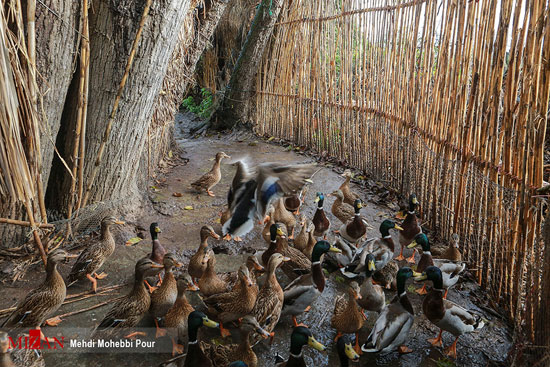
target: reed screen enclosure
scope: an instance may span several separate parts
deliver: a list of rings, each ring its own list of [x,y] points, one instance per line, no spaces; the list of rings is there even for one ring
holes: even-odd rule
[[[465,256],[478,280],[515,323],[516,329],[532,340],[549,320],[540,319],[539,301],[544,281],[549,288],[548,274],[542,277],[544,244],[540,238],[543,206],[535,191],[543,183],[543,159],[549,88],[550,27],[548,2],[533,0],[470,1],[464,0],[419,0],[407,2],[391,0],[294,0],[286,2],[275,29],[270,50],[266,53],[257,79],[256,94],[256,132],[286,139],[341,160],[404,193],[415,192],[420,199],[425,225],[447,240],[454,231],[460,235]]]

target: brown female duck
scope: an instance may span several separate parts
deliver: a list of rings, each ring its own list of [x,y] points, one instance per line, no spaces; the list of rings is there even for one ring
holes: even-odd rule
[[[315,213],[312,221],[315,226],[314,236],[319,237],[323,236],[326,240],[326,234],[330,227],[330,222],[327,217],[323,209],[324,197],[322,193],[318,192],[315,201],[318,205],[317,209]]]
[[[154,275],[162,269],[164,265],[159,265],[148,258],[143,258],[138,261],[135,266],[135,273],[134,286],[130,293],[115,302],[112,307],[103,318],[96,330],[108,334],[116,334],[120,331],[136,326],[138,324],[149,309],[151,304],[151,298],[150,294],[145,287],[144,281],[145,277]],[[125,337],[133,337],[144,333],[131,333]]]
[[[205,297],[207,297],[224,292],[229,291],[229,285],[219,276],[217,274],[215,270],[216,258],[212,253],[212,256],[208,258],[207,264],[207,268],[198,282],[198,286],[201,294]]]
[[[353,175],[349,169],[346,169],[342,175],[342,176],[346,178],[339,188],[339,190],[343,193],[344,197],[344,202],[350,205],[353,205],[355,201],[359,198],[358,197],[355,193],[352,192],[349,186],[351,178],[353,177]]]
[[[73,266],[67,280],[69,286],[81,279],[87,278],[92,284],[92,289],[95,294],[97,287],[97,279],[103,279],[108,275],[104,273],[98,274],[96,273],[107,259],[111,256],[115,249],[115,241],[110,231],[110,227],[115,224],[125,224],[112,216],[109,216],[102,219],[101,226],[101,234],[99,240],[86,248],[79,256]]]
[[[175,254],[171,253],[167,253],[164,257],[164,270],[165,272],[161,286],[151,294],[151,303],[149,311],[154,319],[156,326],[156,337],[164,336],[166,334],[166,330],[159,328],[159,320],[164,317],[169,310],[174,304],[177,298],[178,292],[176,279],[173,274],[173,269],[183,266],[177,259]]]
[[[188,331],[188,327],[187,323],[189,314],[194,311],[194,309],[187,299],[185,293],[188,291],[198,291],[198,287],[195,286],[191,278],[187,273],[185,276],[177,281],[178,292],[176,300],[173,306],[168,311],[165,316],[164,322],[164,326],[169,330],[175,329],[177,332],[177,336],[171,335],[172,345],[173,346],[172,353],[174,355],[183,353],[184,347],[178,341],[183,340],[187,335]]]
[[[282,229],[280,224],[273,224],[270,229],[271,235],[271,240],[269,248],[262,254],[262,261],[266,266],[272,254],[279,253],[291,259],[282,265],[283,272],[291,279],[295,279],[298,275],[295,270],[306,272],[308,272],[311,267],[311,262],[303,253],[295,248],[289,246],[287,242],[286,237]]]
[[[331,213],[337,218],[344,224],[345,224],[352,220],[354,216],[354,206],[344,202],[344,195],[341,190],[336,190],[327,196],[333,196],[336,198],[332,205],[331,209]]]
[[[224,345],[201,342],[200,346],[205,354],[213,363],[214,367],[224,367],[229,365],[233,361],[239,360],[244,362],[250,367],[258,367],[258,359],[252,348],[249,337],[253,333],[258,333],[265,338],[267,338],[271,335],[261,327],[256,319],[252,315],[248,315],[243,318],[240,326],[241,332],[241,340],[240,344],[230,344]]]
[[[297,236],[295,237],[294,242],[294,247],[301,251],[307,246],[307,243],[309,238],[309,234],[308,232],[311,221],[307,220],[305,216],[301,215],[300,218],[300,223],[301,229]],[[267,234],[270,235],[269,231],[269,227],[268,230]],[[265,227],[264,230],[265,232]]]
[[[271,216],[272,216],[274,221],[278,223],[282,223],[286,226],[287,232],[290,234],[288,238],[293,240],[294,236],[294,232],[296,224],[296,219],[294,215],[289,211],[285,207],[283,198],[281,198],[274,203],[273,204],[273,208]]]
[[[202,277],[203,273],[206,269],[208,260],[211,256],[214,256],[212,251],[208,246],[208,238],[211,237],[215,239],[219,239],[219,235],[217,235],[212,227],[208,225],[206,225],[201,228],[200,233],[200,238],[201,242],[196,252],[191,258],[189,263],[188,268],[189,275],[193,278],[195,282]]]
[[[7,333],[3,331],[0,331],[0,367],[16,367],[15,363],[12,360],[9,349],[10,349],[10,341],[9,337]]]
[[[403,252],[404,248],[412,242],[417,234],[422,232],[422,229],[418,223],[418,220],[416,216],[416,208],[419,203],[415,194],[411,194],[409,198],[409,207],[403,222],[400,226],[404,229],[400,233],[399,239],[401,248],[400,253],[395,259],[399,261],[404,260]],[[413,250],[412,255],[405,260],[410,263],[415,263],[415,256],[416,250]],[[399,217],[403,217],[403,212],[398,213]]]
[[[250,313],[254,306],[258,292],[258,287],[252,283],[249,272],[247,267],[243,264],[239,269],[239,281],[241,284],[233,290],[213,295],[204,300],[205,305],[207,305],[209,314],[215,315],[220,321],[220,331],[222,336],[225,337],[230,335],[229,331],[223,327],[223,323],[236,320]]]
[[[265,268],[260,264],[258,258],[254,255],[249,255],[246,261],[246,265],[249,271],[251,281],[255,284],[257,284],[257,278],[265,272]],[[238,270],[231,272],[225,273],[220,276],[222,280],[228,284],[229,288],[234,289],[234,287],[241,285],[238,281]]]
[[[215,162],[211,170],[202,176],[197,180],[190,185],[200,193],[205,190],[208,195],[212,197],[216,196],[210,191],[221,179],[221,170],[220,168],[222,159],[231,157],[223,152],[218,152],[215,158]]]
[[[32,290],[17,304],[16,308],[8,317],[1,326],[8,328],[18,327],[25,328],[40,329],[40,327],[45,320],[48,325],[54,326],[62,322],[58,317],[47,320],[46,319],[58,309],[64,301],[66,296],[66,288],[65,283],[58,271],[57,266],[58,263],[74,256],[61,249],[57,249],[52,251],[48,254],[46,270],[46,278],[38,287]],[[44,338],[42,334],[40,338]]]
[[[338,296],[335,301],[335,305],[333,315],[331,321],[331,326],[337,330],[336,341],[344,334],[355,333],[356,341],[354,350],[359,354],[362,354],[359,344],[359,337],[358,332],[362,327],[366,318],[365,314],[359,308],[357,302],[361,297],[359,285],[353,281],[349,286],[347,300],[344,295]]]
[[[266,281],[258,293],[254,307],[251,313],[256,319],[263,329],[265,330],[273,336],[273,331],[279,320],[284,300],[284,293],[276,277],[276,269],[284,262],[290,259],[278,253],[274,253],[270,258],[267,266],[268,270]],[[253,333],[251,337],[253,339],[252,344],[256,344],[260,339],[260,335],[257,333]]]

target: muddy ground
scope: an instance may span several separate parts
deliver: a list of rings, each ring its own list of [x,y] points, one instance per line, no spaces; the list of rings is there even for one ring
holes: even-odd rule
[[[209,223],[221,234],[218,214],[226,203],[226,194],[235,169],[228,163],[246,155],[254,162],[301,162],[314,160],[306,154],[299,154],[283,145],[265,141],[252,134],[236,134],[229,137],[218,135],[194,138],[188,136],[189,116],[180,115],[176,127],[176,141],[181,152],[173,151],[173,160],[166,165],[164,174],[158,176],[157,181],[152,183],[148,193],[149,202],[142,218],[122,228],[114,229],[118,245],[114,255],[104,264],[104,270],[109,276],[98,283],[101,287],[132,282],[135,261],[150,252],[150,239],[147,228],[155,220],[163,230],[160,239],[165,248],[180,255],[186,264],[199,244],[199,227]],[[382,365],[387,366],[478,366],[505,365],[504,361],[511,346],[511,330],[498,314],[488,309],[486,296],[475,283],[463,279],[449,294],[449,299],[482,315],[489,322],[481,331],[461,337],[458,344],[458,358],[455,362],[447,360],[441,350],[433,347],[425,340],[436,335],[437,329],[422,314],[421,305],[422,297],[414,293],[415,284],[408,284],[409,297],[415,309],[416,317],[408,344],[415,352],[403,356],[393,353],[385,356],[363,355],[357,365],[364,366]],[[329,276],[325,291],[309,313],[299,320],[310,326],[315,337],[329,349],[323,354],[306,348],[305,355],[309,366],[338,366],[338,358],[332,341],[336,333],[330,326],[334,297],[345,290],[345,283],[334,273]],[[156,352],[126,354],[118,353],[72,353],[66,347],[63,352],[49,351],[44,353],[47,365],[64,366],[156,366],[171,358],[169,338],[156,339]],[[367,236],[378,236],[378,225],[386,218],[391,218],[397,209],[396,201],[389,191],[371,181],[352,187],[366,201],[361,213],[371,225]],[[221,272],[237,269],[247,254],[262,250],[267,246],[260,236],[261,228],[257,228],[240,243],[210,240],[217,255],[217,270]],[[69,316],[58,327],[43,327],[44,333],[49,336],[64,336],[68,338],[85,338],[110,308],[106,306]],[[320,165],[321,170],[315,175],[306,197],[303,213],[311,217],[315,207],[313,201],[316,191],[328,193],[338,188],[343,179],[339,174],[343,169],[330,165]],[[223,151],[233,157],[222,165],[222,180],[213,190],[217,197],[212,198],[205,195],[199,197],[189,189],[189,184],[211,168],[216,151]],[[273,366],[275,354],[288,357],[291,321],[283,318],[275,330],[276,336],[273,344],[263,343],[255,347],[261,366]],[[10,307],[43,278],[43,271],[37,268],[28,272],[24,279],[13,284],[4,284],[0,301],[0,308]],[[81,301],[63,305],[57,313],[62,314],[86,308],[124,294],[130,289],[128,285],[121,289]],[[361,341],[365,341],[377,315],[371,312],[360,336]],[[86,291],[90,285],[83,281],[68,289],[68,295]],[[137,234],[144,235],[145,239],[133,247],[124,247],[124,242]],[[71,264],[62,264],[61,269],[63,276],[68,273]],[[216,342],[225,342],[213,333],[205,333],[206,338],[213,337]],[[453,340],[450,334],[444,333],[444,344],[449,345]],[[142,324],[151,327],[152,319],[145,318]],[[191,303],[199,305],[198,297],[191,295]],[[328,212],[331,222],[335,224],[340,222]],[[394,296],[394,292],[386,291],[388,301]],[[324,208],[329,209],[332,202],[330,198]],[[153,332],[150,328],[148,339],[153,340]],[[280,282],[285,285],[287,280],[282,277]]]

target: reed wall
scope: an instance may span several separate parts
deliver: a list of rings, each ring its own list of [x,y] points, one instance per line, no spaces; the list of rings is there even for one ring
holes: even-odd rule
[[[257,79],[255,128],[258,133],[280,137],[338,159],[404,193],[415,192],[420,199],[425,225],[447,240],[454,231],[460,235],[464,254],[479,283],[488,290],[493,302],[501,306],[524,334],[534,341],[537,328],[541,290],[548,276],[542,277],[544,244],[539,238],[544,205],[535,190],[543,184],[543,156],[550,82],[550,31],[548,2],[536,0],[469,1],[465,0],[416,0],[408,2],[389,0],[295,0],[286,2],[275,30],[270,51],[266,53]]]

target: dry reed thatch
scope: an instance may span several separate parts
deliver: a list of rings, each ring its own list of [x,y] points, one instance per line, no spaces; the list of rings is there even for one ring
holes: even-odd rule
[[[543,151],[550,84],[550,26],[548,2],[538,1],[441,1],[414,0],[407,2],[382,0],[316,1],[296,0],[285,4],[273,37],[271,51],[267,53],[257,80],[257,132],[284,138],[337,158],[405,193],[416,192],[423,206],[422,211],[428,226],[446,239],[455,231],[463,238],[466,259],[477,268],[476,278],[515,323],[517,329],[534,341],[537,330],[541,290],[550,285],[541,275],[543,252],[548,251],[539,237],[543,206],[541,200],[533,197],[535,189],[542,185]]]
[[[14,0],[0,7],[0,98],[3,102],[0,106],[0,125],[1,129],[0,144],[0,196],[4,197],[7,202],[17,202],[25,206],[27,216],[37,245],[41,254],[43,262],[46,263],[46,254],[41,242],[38,226],[35,222],[35,208],[40,207],[43,212],[43,220],[45,220],[45,213],[39,173],[40,159],[39,122],[36,109],[36,88],[34,56],[34,1],[29,1],[27,19],[29,26],[27,30],[28,44],[25,37],[24,26],[20,2]],[[12,29],[8,29],[8,24],[13,24]]]

